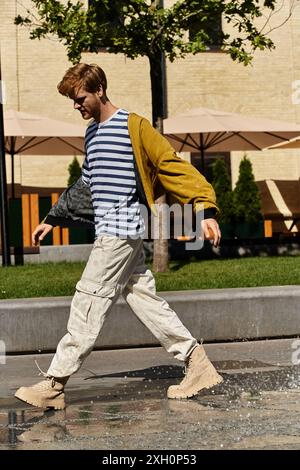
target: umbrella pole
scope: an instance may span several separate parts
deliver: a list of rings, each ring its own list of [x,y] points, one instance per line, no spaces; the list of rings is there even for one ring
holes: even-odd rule
[[[201,132],[200,137],[200,144],[201,160],[201,171],[203,175],[205,175],[204,162],[204,146],[203,139],[203,135]]]
[[[13,199],[15,198],[15,194],[14,179],[14,154],[11,154],[11,198]]]
[[[2,99],[3,95],[2,93],[1,70],[1,55],[0,58],[0,213],[1,235],[2,261],[3,268],[11,264],[10,254],[9,237],[8,210],[7,191],[6,170],[5,153],[4,132],[3,109]]]
[[[12,137],[11,145],[11,149],[10,153],[11,157],[11,198],[14,199],[15,197],[15,188],[14,179],[15,181],[14,174],[14,156],[15,156],[13,143],[13,139]]]

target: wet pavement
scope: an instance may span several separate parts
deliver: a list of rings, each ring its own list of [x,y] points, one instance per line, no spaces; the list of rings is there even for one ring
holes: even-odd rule
[[[182,376],[183,370],[179,363],[173,359],[161,348],[148,348],[132,350],[100,351],[94,352],[86,362],[80,372],[71,378],[66,390],[67,408],[62,411],[43,411],[22,403],[14,398],[13,394],[18,386],[31,384],[37,381],[34,358],[38,358],[40,366],[47,368],[51,355],[8,357],[6,365],[0,365],[1,394],[0,405],[0,449],[32,450],[39,449],[47,450],[88,449],[116,450],[175,449],[180,450],[199,449],[300,449],[300,366],[292,364],[293,340],[262,341],[207,345],[207,352],[224,377],[224,382],[211,390],[202,391],[194,400],[166,400],[166,389],[170,384],[178,382]]]

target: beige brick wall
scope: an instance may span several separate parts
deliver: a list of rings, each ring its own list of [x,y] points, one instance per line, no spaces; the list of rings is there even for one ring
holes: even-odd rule
[[[292,85],[295,80],[300,80],[300,8],[297,7],[291,19],[282,27],[273,31],[272,37],[276,45],[276,50],[269,52],[257,52],[252,66],[247,67],[233,62],[225,53],[215,52],[198,54],[167,64],[168,100],[169,117],[198,106],[203,106],[251,115],[291,121],[300,123],[300,105],[292,102]],[[71,64],[67,61],[65,48],[55,40],[30,41],[27,29],[13,25],[13,19],[17,13],[25,11],[17,0],[1,0],[0,21],[1,28],[0,33],[3,78],[7,89],[7,109],[11,108],[32,113],[36,113],[71,122],[80,123],[82,118],[72,109],[72,103],[57,93],[56,86],[65,71]],[[151,118],[151,100],[148,62],[146,58],[140,58],[133,61],[121,55],[100,53],[98,54],[83,54],[82,61],[97,63],[103,67],[108,77],[108,94],[113,103]],[[16,179],[24,185],[41,186],[65,186],[68,176],[67,167],[74,156],[69,157],[51,157],[51,166],[48,157],[34,157],[26,156],[16,159]],[[264,152],[246,152],[252,160],[256,179],[274,178],[293,179],[300,176],[300,151],[280,151]],[[236,181],[239,162],[244,153],[236,151],[232,156],[232,178]],[[274,25],[280,24],[287,14],[290,1],[286,0],[283,7],[274,19]],[[30,0],[22,0],[22,5],[31,8]],[[171,4],[173,0],[167,0],[166,5]],[[8,167],[8,180],[11,172]]]
[[[2,67],[2,73],[6,86],[7,94],[6,109],[13,109],[38,114],[46,115],[53,118],[82,124],[82,120],[78,112],[73,109],[72,102],[57,93],[56,87],[66,69],[72,65],[67,59],[65,48],[55,40],[30,40],[28,29],[21,27],[16,27],[13,23],[14,18],[17,13],[25,13],[23,9],[16,0],[1,0],[0,20],[1,28],[0,32]],[[126,58],[122,55],[112,55],[105,53],[97,54],[83,54],[82,61],[99,64],[106,72],[108,79],[108,95],[113,103],[151,118],[151,106],[150,83],[147,59],[141,58],[134,61]],[[25,156],[15,158],[15,179],[16,183],[20,182],[25,186],[65,187],[67,183],[68,175],[67,167],[74,157],[52,156],[50,166],[47,157]],[[8,183],[11,179],[10,162],[7,157],[7,171]],[[22,5],[30,8],[31,0],[22,0]]]

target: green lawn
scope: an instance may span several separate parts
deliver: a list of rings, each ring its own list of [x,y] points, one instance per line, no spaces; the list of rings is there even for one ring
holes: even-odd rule
[[[156,275],[157,291],[242,287],[300,284],[300,256],[293,257],[257,257],[238,259],[200,261],[187,263],[180,261],[171,263],[169,273]],[[0,268],[0,299],[53,296],[73,296],[75,285],[80,277],[84,267],[84,263],[60,263],[52,264],[48,263],[5,268]]]

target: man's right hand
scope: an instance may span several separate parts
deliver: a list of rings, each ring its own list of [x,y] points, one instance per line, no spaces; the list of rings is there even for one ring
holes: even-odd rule
[[[42,223],[38,225],[32,234],[32,242],[33,246],[37,246],[38,245],[40,241],[42,241],[47,234],[53,229],[53,226],[49,224],[43,223]]]

